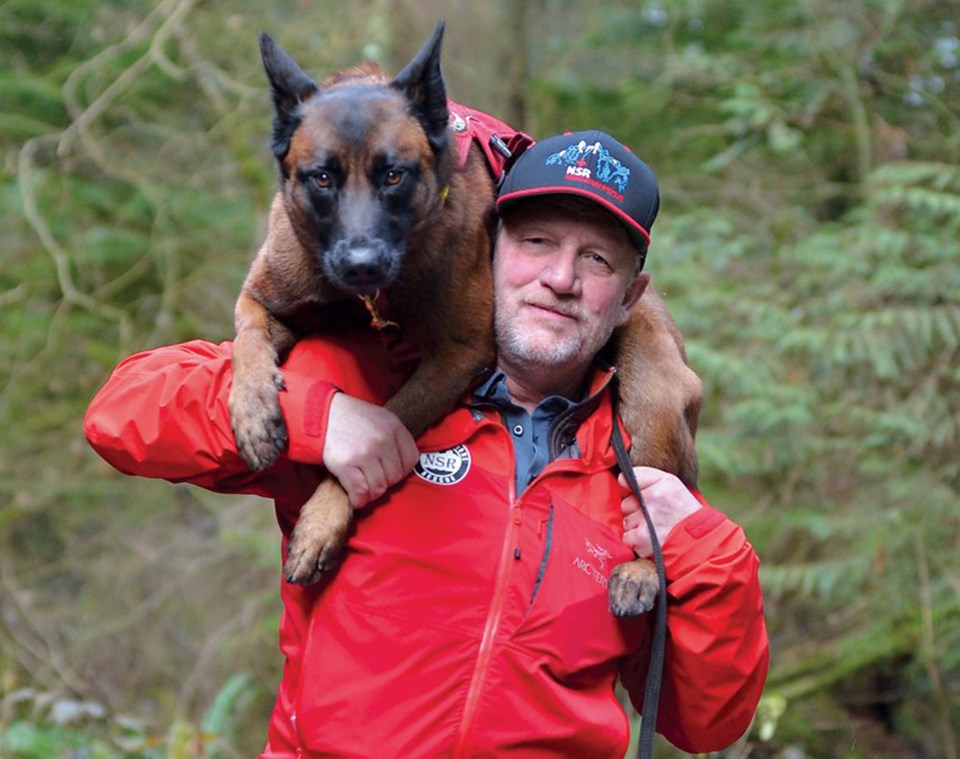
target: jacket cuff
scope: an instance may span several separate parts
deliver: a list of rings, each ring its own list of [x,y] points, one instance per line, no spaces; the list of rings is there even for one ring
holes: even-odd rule
[[[329,418],[330,407],[333,396],[342,389],[328,381],[294,375],[284,372],[286,390],[280,393],[280,404],[288,430],[288,458],[295,463],[318,465],[323,465],[323,453]]]
[[[748,544],[742,527],[728,518],[724,513],[707,505],[703,507],[677,524],[662,545],[664,562],[668,583],[671,587],[671,596],[682,596],[689,590],[688,581],[696,578],[700,581],[718,572],[722,575],[725,566],[741,555]],[[716,572],[707,569],[714,566]]]

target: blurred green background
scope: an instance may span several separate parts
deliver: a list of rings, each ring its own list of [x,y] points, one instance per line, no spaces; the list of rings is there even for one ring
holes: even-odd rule
[[[267,0],[256,4],[229,0],[5,0],[0,3],[0,225],[0,757],[250,757],[262,747],[280,664],[276,643],[279,538],[269,503],[117,475],[88,449],[80,428],[85,405],[117,361],[136,350],[195,337],[230,338],[234,297],[262,235],[276,174],[267,145],[271,113],[255,35],[264,28],[316,76],[369,57],[393,73],[413,54],[441,16],[447,20],[443,67],[451,98],[497,115],[539,138],[564,129],[600,127],[631,145],[659,174],[664,200],[648,266],[686,336],[691,361],[708,388],[698,444],[706,495],[744,525],[760,554],[774,660],[756,725],[725,757],[958,757],[960,670],[960,4],[955,0],[665,0],[576,2],[560,0]],[[657,755],[683,756],[662,743]]]

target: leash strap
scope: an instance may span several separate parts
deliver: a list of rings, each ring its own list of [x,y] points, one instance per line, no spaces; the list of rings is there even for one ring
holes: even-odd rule
[[[667,597],[665,570],[661,548],[654,527],[652,519],[643,498],[633,470],[620,429],[616,413],[614,411],[613,430],[611,440],[618,464],[640,505],[650,534],[654,560],[659,582],[659,589],[655,607],[654,636],[642,706],[641,727],[637,751],[638,759],[653,759],[654,738],[665,654]]]

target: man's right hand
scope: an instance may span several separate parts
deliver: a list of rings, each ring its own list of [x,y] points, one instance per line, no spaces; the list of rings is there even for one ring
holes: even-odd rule
[[[382,407],[350,396],[338,391],[332,399],[329,411],[326,439],[323,451],[323,463],[329,472],[339,480],[354,507],[361,507],[383,495],[388,489],[402,480],[411,472],[420,457],[414,438],[393,413]]]

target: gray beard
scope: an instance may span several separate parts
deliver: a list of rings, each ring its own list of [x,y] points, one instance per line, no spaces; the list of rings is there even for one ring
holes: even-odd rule
[[[548,367],[565,365],[578,356],[581,349],[581,340],[579,335],[573,335],[547,342],[541,340],[533,342],[529,339],[529,335],[508,319],[498,317],[495,321],[495,330],[498,354],[509,363],[533,365]]]

